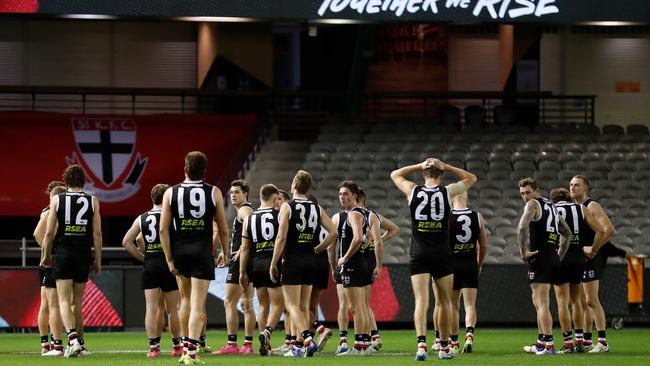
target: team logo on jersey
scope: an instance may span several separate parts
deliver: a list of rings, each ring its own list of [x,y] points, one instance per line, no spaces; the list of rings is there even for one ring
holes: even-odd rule
[[[97,118],[75,117],[72,121],[72,127],[76,148],[71,157],[66,157],[67,164],[79,164],[83,166],[89,180],[86,185],[85,189],[96,196],[100,201],[115,202],[124,200],[134,195],[141,188],[139,183],[149,158],[142,158],[140,153],[136,152],[136,125],[134,120],[122,118]]]

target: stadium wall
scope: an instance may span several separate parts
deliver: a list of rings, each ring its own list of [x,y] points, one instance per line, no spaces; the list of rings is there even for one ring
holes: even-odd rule
[[[141,289],[141,269],[137,267],[108,267],[98,276],[91,279],[84,295],[83,309],[88,327],[113,328],[144,328],[144,295]],[[530,298],[530,291],[526,278],[526,267],[522,265],[485,265],[481,274],[477,305],[479,324],[508,325],[535,324],[535,313]],[[0,299],[0,327],[27,328],[35,327],[40,298],[37,268],[0,269],[0,283],[4,283],[4,294]],[[414,305],[410,282],[408,265],[390,265],[384,266],[381,278],[374,284],[371,302],[377,320],[382,323],[411,324]],[[606,269],[600,288],[600,298],[608,318],[628,316],[627,291],[627,267],[623,265],[610,265]],[[223,302],[227,269],[215,269],[216,280],[211,282],[207,303],[208,319],[210,327],[223,327],[225,323]],[[320,315],[321,319],[335,323],[338,304],[334,286],[331,282],[327,291],[323,294]],[[557,319],[554,300],[552,295],[552,308],[554,319]],[[648,323],[647,316],[636,321]],[[254,302],[257,309],[257,297]]]

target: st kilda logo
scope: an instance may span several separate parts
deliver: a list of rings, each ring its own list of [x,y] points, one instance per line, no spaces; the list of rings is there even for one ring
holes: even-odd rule
[[[85,187],[88,192],[96,195],[100,201],[109,202],[116,202],[124,200],[134,195],[140,188],[139,182],[147,164],[148,158],[142,158],[136,147],[136,122],[130,119],[120,118],[80,118],[72,118],[72,128],[76,148],[71,157],[66,157],[67,164],[79,164],[83,166],[86,172],[88,180]]]

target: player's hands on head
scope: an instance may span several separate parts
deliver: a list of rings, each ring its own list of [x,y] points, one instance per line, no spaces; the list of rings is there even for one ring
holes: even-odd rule
[[[428,158],[420,164],[421,170],[426,170],[434,167],[434,160],[437,160],[433,158]]]

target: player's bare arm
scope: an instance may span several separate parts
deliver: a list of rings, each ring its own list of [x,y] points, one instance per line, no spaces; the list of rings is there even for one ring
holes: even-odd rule
[[[537,251],[531,252],[529,249],[530,234],[529,225],[533,220],[533,219],[539,215],[540,211],[539,203],[535,200],[531,200],[526,203],[522,216],[518,225],[518,239],[521,259],[525,261],[530,257],[538,253]]]
[[[400,232],[400,228],[393,222],[389,219],[385,217],[380,214],[378,214],[380,219],[381,224],[380,227],[383,230],[385,230],[381,237],[384,242],[395,236]]]
[[[353,237],[347,252],[337,261],[338,266],[342,266],[349,261],[350,258],[361,248],[362,240],[362,234],[363,216],[360,212],[352,211],[348,216],[348,220],[352,229],[353,233]]]
[[[479,245],[477,256],[477,260],[479,272],[479,274],[482,270],[482,266],[485,258],[487,254],[488,246],[488,240],[485,220],[479,212],[480,229],[478,241]]]
[[[171,215],[172,215],[170,203],[170,199],[172,192],[172,188],[168,188],[165,193],[163,197],[159,232],[161,244],[169,270],[173,275],[178,275],[178,272],[175,267],[172,255],[170,241],[170,233],[169,228],[171,224]]]
[[[243,223],[242,234],[242,238],[241,245],[239,251],[240,269],[239,278],[239,282],[242,287],[246,288],[248,285],[250,279],[248,277],[246,271],[248,263],[250,257],[250,253],[251,241],[248,235],[249,221],[250,216],[247,216]]]
[[[274,249],[270,267],[269,272],[271,279],[274,283],[277,283],[279,279],[277,264],[283,252],[285,247],[288,230],[289,221],[290,217],[290,208],[288,203],[283,203],[280,210],[278,217],[279,223],[278,233],[274,245]]]
[[[403,167],[392,172],[390,176],[392,181],[396,185],[399,190],[403,192],[408,199],[410,196],[413,189],[417,184],[407,179],[410,174],[428,169],[433,167],[433,159],[428,159],[421,163]]]
[[[606,237],[605,228],[600,221],[596,220],[593,214],[591,214],[590,210],[581,205],[583,211],[583,215],[587,224],[593,230],[595,234],[593,243],[591,243],[583,248],[583,252],[587,257],[592,258],[597,254],[600,249],[606,242],[605,237]]]
[[[370,236],[374,242],[375,248],[375,255],[376,265],[372,276],[372,280],[375,281],[380,277],[383,260],[383,239],[380,230],[380,219],[378,214],[371,214],[370,217],[371,222],[370,225]]]
[[[51,267],[51,256],[52,244],[56,228],[57,220],[57,215],[48,215],[46,229],[43,242],[42,256],[40,265],[43,267]],[[58,203],[58,197],[56,196],[50,200],[50,212],[56,212],[57,207]]]
[[[143,253],[136,248],[136,245],[134,245],[141,230],[140,225],[140,219],[138,216],[134,221],[129,229],[123,238],[122,245],[129,254],[141,262],[145,261]]]
[[[560,235],[558,254],[561,261],[567,253],[569,247],[571,235],[572,235],[570,228],[564,219],[560,215],[559,220],[559,224],[558,228]]]
[[[215,204],[216,212],[215,210],[214,221],[217,226],[217,232],[221,246],[223,257],[224,255],[224,265],[227,265],[229,260],[229,248],[228,243],[229,231],[228,226],[226,222],[226,218],[223,198],[220,188],[215,187],[213,191],[213,197]]]

